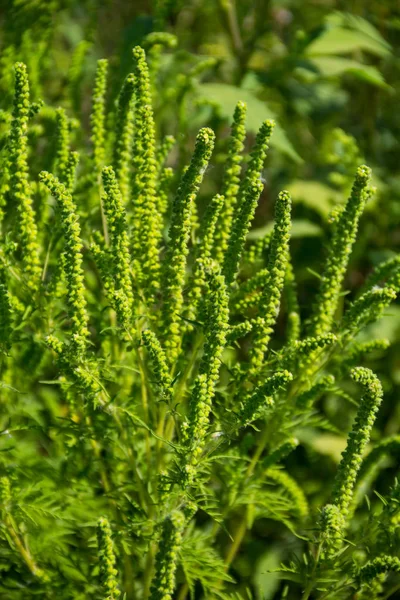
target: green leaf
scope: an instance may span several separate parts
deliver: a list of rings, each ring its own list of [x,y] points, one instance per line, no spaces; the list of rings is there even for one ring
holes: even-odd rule
[[[305,219],[292,220],[291,238],[316,237],[322,235],[322,229],[317,225]],[[273,222],[272,222],[261,228],[254,229],[250,231],[247,237],[248,240],[256,240],[262,238],[267,234],[271,232],[273,228]]]
[[[294,203],[296,202],[301,203],[316,211],[326,220],[334,205],[343,200],[342,195],[328,186],[320,182],[311,180],[296,180],[286,188],[291,193]]]
[[[389,88],[382,75],[376,67],[363,64],[357,61],[351,59],[333,56],[320,56],[312,59],[312,62],[317,68],[322,76],[328,77],[339,76],[347,73],[351,73],[356,77],[378,87]]]
[[[307,56],[339,54],[351,54],[352,52],[362,50],[379,57],[384,57],[390,55],[390,51],[387,46],[387,44],[383,44],[379,41],[361,31],[352,30],[341,27],[333,27],[327,29],[307,47],[306,52]]]
[[[328,16],[326,22],[338,26],[344,26],[354,30],[356,30],[371,38],[390,51],[392,46],[385,40],[376,27],[375,27],[368,21],[360,16],[349,13],[336,12]]]
[[[256,97],[252,92],[247,89],[243,89],[232,85],[215,83],[202,83],[197,86],[197,93],[203,98],[219,105],[221,116],[231,121],[237,102],[242,101],[246,102],[248,108],[246,124],[247,130],[254,133],[257,132],[262,122],[267,119],[276,119],[276,115],[266,102]],[[301,164],[302,160],[287,137],[283,129],[277,124],[274,130],[271,140],[271,146],[276,148],[296,162]]]

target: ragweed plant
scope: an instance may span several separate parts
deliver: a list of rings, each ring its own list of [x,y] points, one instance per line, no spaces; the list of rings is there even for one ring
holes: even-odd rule
[[[399,454],[400,442],[395,432],[380,440],[375,423],[385,391],[376,374],[362,363],[389,345],[386,339],[365,339],[369,327],[394,303],[400,284],[398,257],[384,261],[348,299],[346,274],[364,208],[372,194],[369,167],[358,166],[349,199],[335,212],[320,269],[319,289],[312,300],[297,279],[295,247],[291,242],[292,196],[282,189],[273,204],[274,222],[257,241],[249,235],[259,202],[267,202],[263,174],[274,122],[264,121],[254,141],[246,137],[246,104],[237,103],[218,189],[210,183],[208,171],[220,146],[211,127],[202,127],[192,142],[192,156],[181,170],[172,135],[158,129],[152,95],[162,104],[157,74],[163,47],[174,45],[168,37],[153,35],[148,41],[150,64],[142,47],[133,49],[132,70],[119,90],[111,89],[113,61],[99,60],[94,78],[88,139],[70,113],[76,93],[76,68],[87,46],[77,49],[71,67],[66,105],[55,108],[30,102],[28,68],[19,62],[15,67],[14,105],[5,107],[7,130],[1,152],[0,331],[1,401],[0,472],[0,596],[7,599],[52,598],[151,600],[260,597],[253,574],[243,575],[241,559],[256,538],[259,549],[280,550],[282,586],[271,572],[277,598],[327,599],[388,598],[399,569],[399,485],[376,497],[370,492],[386,460]],[[334,476],[331,462],[318,451],[318,440],[335,435],[344,450]],[[341,406],[340,419],[332,418],[333,406]]]

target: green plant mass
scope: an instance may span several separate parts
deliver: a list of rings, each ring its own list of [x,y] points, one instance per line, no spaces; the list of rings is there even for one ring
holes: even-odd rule
[[[349,14],[310,3],[261,1],[188,3],[160,1],[131,8],[121,2],[11,1],[0,15],[0,259],[0,599],[119,600],[381,600],[400,597],[400,524],[398,368],[400,267],[396,200],[400,186],[390,158],[391,139],[399,132],[398,115],[386,110],[398,87],[394,50],[381,31],[400,27],[395,8],[386,15],[372,1],[368,14]],[[362,104],[357,85],[371,93],[371,110],[355,117],[343,96]]]

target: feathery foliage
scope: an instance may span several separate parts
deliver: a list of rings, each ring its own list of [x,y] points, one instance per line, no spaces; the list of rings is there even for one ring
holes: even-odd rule
[[[268,575],[276,586],[269,598],[344,599],[381,596],[399,571],[399,485],[376,495],[371,488],[399,449],[397,433],[379,440],[377,416],[388,383],[368,367],[389,347],[384,335],[370,340],[371,328],[394,304],[399,286],[398,259],[385,260],[347,300],[347,268],[364,208],[372,195],[370,168],[358,166],[349,200],[336,214],[314,301],[298,266],[290,192],[277,190],[273,223],[257,229],[275,192],[263,178],[267,152],[274,135],[274,121],[262,121],[254,142],[248,141],[245,123],[250,106],[236,100],[230,135],[222,142],[208,126],[195,133],[186,121],[189,90],[195,90],[201,74],[217,65],[215,60],[196,61],[172,83],[163,75],[170,62],[187,60],[177,52],[164,61],[163,52],[173,51],[177,39],[166,32],[151,32],[133,51],[133,62],[119,90],[114,60],[99,59],[95,70],[90,115],[80,101],[83,65],[90,41],[76,46],[56,107],[39,102],[40,71],[31,73],[34,104],[30,99],[28,69],[21,61],[15,65],[15,91],[7,95],[1,124],[0,357],[2,398],[0,404],[0,596],[12,600],[36,598],[154,600],[263,597],[255,582],[264,562],[246,576],[243,555],[254,551],[251,540],[257,539],[257,556],[272,549],[275,557]],[[166,103],[175,106],[182,132],[166,128],[162,114]],[[160,3],[157,12],[168,20],[173,5]],[[332,440],[344,451],[336,468]],[[285,563],[277,570],[276,551]],[[357,383],[365,389],[358,403]],[[224,161],[224,168],[207,169]],[[241,582],[250,581],[248,594]]]

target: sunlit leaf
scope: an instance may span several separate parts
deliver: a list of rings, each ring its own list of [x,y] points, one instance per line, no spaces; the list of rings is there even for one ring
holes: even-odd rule
[[[356,77],[378,87],[389,88],[379,70],[375,66],[366,65],[354,60],[346,58],[333,56],[320,56],[312,59],[312,63],[316,66],[320,73],[322,75],[326,77],[339,76],[347,73],[351,73]]]
[[[267,119],[276,119],[276,115],[266,102],[258,98],[249,90],[240,88],[232,85],[216,83],[204,83],[198,85],[197,92],[199,96],[219,105],[221,116],[230,120],[231,119],[236,105],[238,101],[242,101],[246,102],[248,108],[246,124],[247,130],[254,133],[257,132],[262,122]],[[277,124],[274,130],[271,140],[271,146],[273,146],[297,162],[302,162],[302,160],[287,137],[283,129]]]
[[[308,56],[339,54],[350,54],[355,51],[362,50],[376,56],[383,57],[388,56],[390,52],[386,45],[366,34],[362,32],[338,27],[334,27],[326,30],[308,46],[306,52]]]
[[[288,191],[291,193],[294,203],[298,202],[303,204],[319,213],[322,217],[327,218],[333,207],[337,203],[343,200],[342,195],[328,186],[317,181],[298,180],[287,186]]]

